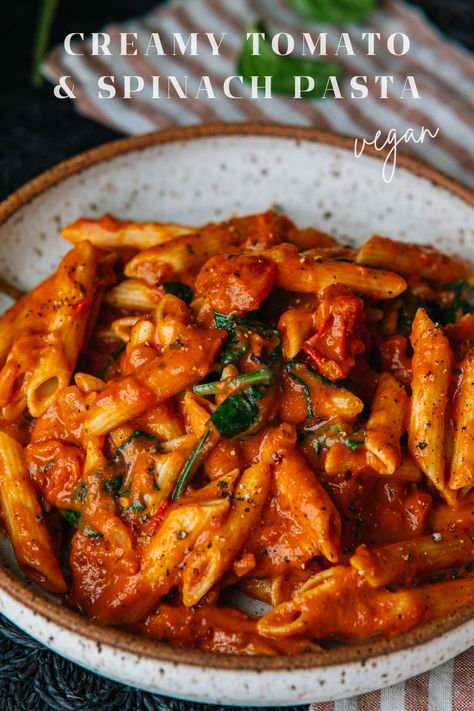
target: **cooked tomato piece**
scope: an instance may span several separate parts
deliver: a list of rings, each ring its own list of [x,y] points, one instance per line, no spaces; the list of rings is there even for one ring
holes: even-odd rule
[[[219,255],[208,260],[201,270],[196,281],[196,291],[207,298],[215,310],[224,313],[236,312],[241,313],[256,310],[269,294],[276,276],[276,266],[274,262],[262,256],[244,255]]]
[[[82,449],[74,445],[64,443],[57,440],[52,439],[47,441],[31,443],[25,450],[25,459],[29,475],[36,485],[44,500],[54,507],[61,508],[77,508],[80,497],[73,501],[74,495],[81,480],[84,455]]]
[[[315,315],[318,332],[304,342],[302,348],[322,375],[333,381],[346,378],[354,365],[356,355],[366,350],[365,341],[367,337],[364,321],[364,303],[362,299],[354,295],[350,289],[342,285],[333,285],[324,289],[322,299]]]

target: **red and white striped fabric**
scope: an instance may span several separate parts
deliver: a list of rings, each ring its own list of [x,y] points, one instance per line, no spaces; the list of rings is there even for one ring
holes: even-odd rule
[[[119,32],[137,32],[139,48],[145,48],[151,32],[159,32],[165,48],[169,52],[172,33],[206,32],[227,33],[219,56],[211,56],[209,49],[193,57],[153,56],[90,56],[88,43],[75,43],[74,50],[84,52],[85,56],[69,56],[59,47],[51,52],[44,66],[44,73],[54,83],[63,75],[70,75],[74,83],[78,110],[90,117],[126,133],[138,134],[170,125],[208,122],[261,120],[313,126],[346,134],[370,137],[379,129],[385,132],[394,127],[400,133],[411,127],[441,128],[439,137],[422,145],[410,145],[410,152],[466,183],[474,185],[474,58],[467,51],[443,38],[419,11],[397,0],[386,0],[366,23],[361,27],[319,26],[305,23],[289,10],[284,0],[174,0],[143,17],[103,28],[112,36],[112,49],[118,53]],[[359,101],[348,99],[296,100],[276,95],[270,99],[251,100],[245,90],[241,100],[229,100],[217,88],[224,78],[235,73],[244,31],[256,19],[263,19],[270,31],[287,31],[295,34],[304,31],[328,31],[328,49],[334,51],[342,31],[349,31],[358,56],[338,56],[345,74],[390,75],[394,77],[394,98],[379,101],[373,96]],[[432,671],[380,691],[342,700],[312,704],[310,711],[474,711],[474,648]],[[100,75],[141,75],[145,80],[152,75],[174,75],[182,80],[187,74],[189,88],[196,92],[201,75],[208,75],[216,89],[216,99],[153,99],[149,89],[132,99],[98,99],[97,80]],[[363,31],[380,32],[383,38],[394,32],[406,32],[412,41],[410,53],[400,59],[385,51],[378,51],[376,58],[363,55],[360,37]],[[421,101],[398,99],[407,73],[415,76],[422,97]]]
[[[373,138],[378,128],[385,134],[393,127],[400,135],[410,128],[424,126],[432,131],[439,127],[439,136],[422,144],[403,146],[414,154],[467,184],[474,184],[474,57],[466,50],[442,37],[420,11],[398,0],[380,1],[379,8],[362,26],[319,25],[300,19],[288,6],[285,0],[173,0],[159,6],[148,15],[103,28],[112,36],[111,50],[118,53],[119,32],[138,32],[138,56],[91,56],[88,42],[73,45],[77,51],[83,51],[85,56],[69,56],[61,46],[51,52],[44,66],[44,73],[54,83],[63,75],[70,75],[75,85],[78,111],[126,133],[138,134],[169,125],[219,121],[270,121],[313,126],[346,134]],[[245,30],[255,19],[263,19],[270,31],[288,31],[299,37],[300,31],[328,32],[328,54],[335,51],[342,31],[350,31],[356,56],[339,55],[337,59],[345,75],[388,75],[394,78],[390,99],[380,100],[375,92],[360,101],[352,98],[316,100],[298,100],[279,95],[266,99],[251,100],[247,88],[242,88],[242,100],[226,98],[220,88],[225,77],[237,73],[236,64]],[[210,48],[203,47],[198,56],[143,56],[151,32],[159,32],[166,52],[170,51],[171,33],[207,32],[226,33],[219,56],[211,56]],[[201,75],[208,75],[216,91],[216,98],[152,98],[150,78],[154,75],[173,75],[182,80],[187,76],[190,92],[196,93]],[[100,75],[141,75],[145,81],[145,90],[128,100],[123,98],[103,99],[98,98],[97,81]],[[403,57],[393,57],[382,40],[393,32],[405,32],[411,37],[411,50]],[[375,56],[365,56],[361,33],[365,32],[381,32],[381,41]],[[400,98],[406,75],[414,76],[422,99]]]
[[[312,704],[309,711],[474,711],[474,694],[473,690],[474,668],[474,648],[471,649],[431,671],[384,689],[361,695],[356,697],[333,701]]]

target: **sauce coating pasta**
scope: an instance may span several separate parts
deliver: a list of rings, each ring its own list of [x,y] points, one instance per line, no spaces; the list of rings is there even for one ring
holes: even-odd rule
[[[22,298],[0,318],[0,517],[25,575],[93,619],[167,641],[216,653],[273,655],[320,651],[324,646],[394,635],[474,601],[474,490],[474,279],[466,262],[424,246],[373,236],[359,249],[342,244],[314,227],[299,229],[287,216],[271,211],[198,227],[155,222],[134,223],[106,215],[97,220],[82,218],[64,228],[63,236],[74,244],[51,277]],[[244,612],[249,597],[268,605],[259,617]]]

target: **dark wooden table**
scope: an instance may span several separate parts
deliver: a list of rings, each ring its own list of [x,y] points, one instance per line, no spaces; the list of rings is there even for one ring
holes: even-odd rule
[[[45,169],[79,152],[116,138],[119,134],[78,115],[71,102],[55,100],[48,84],[38,89],[33,88],[30,81],[32,48],[37,4],[28,0],[1,0],[0,7],[2,85],[0,93],[0,199]],[[205,709],[202,705],[161,698],[111,682],[88,672],[50,652],[27,636],[0,616],[0,710],[5,711],[155,711],[169,709],[176,711]],[[54,28],[53,41],[60,42],[69,31],[95,31],[111,20],[118,20],[145,12],[157,4],[157,0],[87,0],[75,2],[61,2]],[[413,3],[424,8],[435,23],[447,34],[474,50],[474,0],[420,0]]]

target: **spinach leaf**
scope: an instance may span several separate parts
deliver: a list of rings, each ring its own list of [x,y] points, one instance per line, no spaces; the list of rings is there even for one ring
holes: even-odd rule
[[[163,287],[165,292],[176,296],[189,305],[193,298],[193,292],[192,288],[185,284],[176,280],[171,282],[164,282]]]
[[[251,428],[257,422],[260,412],[257,402],[263,398],[265,394],[265,390],[254,385],[247,389],[247,390],[231,395],[224,400],[214,412],[210,419],[219,433],[224,437],[233,437]]]
[[[85,482],[81,481],[74,490],[72,494],[73,497],[82,502],[85,498],[87,493],[87,487]]]
[[[218,312],[214,310],[213,312],[214,316],[214,320],[216,325],[216,328],[226,330],[230,333],[228,334],[231,335],[235,329],[235,324],[233,318],[224,314]]]
[[[171,497],[172,500],[176,500],[180,497],[187,485],[199,466],[200,462],[200,458],[199,456],[206,442],[210,435],[210,430],[206,430],[206,431],[197,444],[191,453],[188,459],[181,470]]]
[[[88,525],[86,525],[83,530],[84,535],[85,535],[91,539],[95,540],[103,538],[103,534],[98,531],[94,528]]]
[[[272,371],[269,367],[264,367],[241,375],[230,377],[225,379],[196,385],[192,388],[194,393],[201,395],[210,395],[218,393],[228,389],[241,389],[250,385],[260,384],[264,383],[268,384],[272,382],[274,376]]]
[[[288,4],[298,13],[306,18],[321,22],[348,23],[361,21],[370,14],[375,8],[376,0],[287,0]]]
[[[409,334],[411,330],[413,320],[418,308],[424,308],[431,320],[444,326],[455,322],[464,315],[474,312],[474,288],[464,278],[444,284],[440,288],[440,292],[444,292],[442,302],[427,302],[409,292],[403,295],[403,302],[399,312],[399,325],[403,332]]]
[[[223,366],[236,361],[247,353],[250,349],[249,338],[252,332],[257,333],[264,338],[269,340],[273,338],[277,341],[266,359],[269,366],[276,365],[281,358],[281,335],[277,329],[252,320],[245,319],[241,319],[223,314],[214,311],[214,319],[217,328],[227,330],[229,334],[225,349],[221,352],[220,361]]]
[[[64,511],[64,517],[67,522],[75,528],[78,528],[81,516],[81,515],[80,511],[70,510],[69,509]]]
[[[159,438],[152,434],[141,430],[135,430],[128,438],[128,439],[119,446],[116,451],[113,461],[116,462],[122,453],[124,449],[132,443],[135,439],[140,438],[144,438],[155,442],[158,450],[160,449],[161,442],[160,442]]]
[[[128,507],[122,509],[123,512],[127,512],[131,511],[134,512],[138,512],[140,513],[145,511],[147,507],[145,503],[139,498],[131,503]]]
[[[363,430],[359,430],[346,439],[345,444],[347,448],[351,451],[355,451],[358,447],[364,445],[365,441],[365,434]]]
[[[246,39],[247,32],[262,33],[269,36],[262,22],[247,28],[238,64],[238,72],[248,82],[252,76],[272,76],[272,89],[276,92],[294,96],[295,86],[294,76],[309,76],[315,80],[315,88],[303,94],[307,98],[320,98],[324,95],[327,83],[331,75],[340,76],[340,67],[334,62],[318,61],[301,57],[281,56],[274,53],[269,41],[265,39],[260,40],[258,55],[252,55],[252,39]]]
[[[289,377],[295,381],[299,385],[303,388],[307,401],[307,418],[314,418],[314,413],[311,396],[310,390],[308,386],[304,381],[304,380],[294,373],[295,366],[300,365],[295,361],[291,361],[285,364],[285,369]]]
[[[464,279],[460,279],[453,282],[445,284],[440,288],[444,291],[452,292],[452,296],[449,305],[442,305],[438,306],[438,310],[439,322],[444,325],[455,322],[465,314],[474,312],[474,288]]]
[[[107,357],[98,375],[99,378],[103,380],[104,379],[109,368],[115,360],[117,360],[121,354],[122,354],[126,347],[125,342],[121,342],[114,350],[111,355]]]
[[[113,494],[117,495],[119,492],[123,482],[124,475],[120,473],[108,479],[103,485],[103,490],[107,493]]]
[[[248,352],[249,348],[248,338],[247,334],[237,329],[235,319],[224,314],[214,311],[214,318],[217,329],[227,330],[228,334],[228,338],[226,342],[226,346],[220,356],[220,363],[224,366],[238,360]]]

